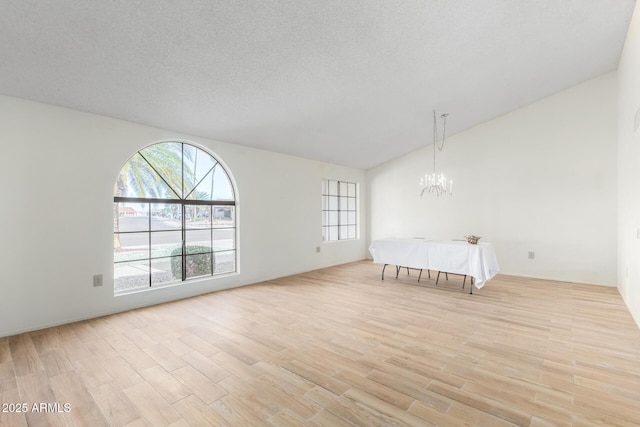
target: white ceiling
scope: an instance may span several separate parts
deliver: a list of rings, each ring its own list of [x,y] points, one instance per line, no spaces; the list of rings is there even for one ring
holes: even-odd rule
[[[71,0],[0,0],[0,93],[86,111],[201,136],[359,168],[366,169],[431,143],[432,110],[451,113],[446,127],[450,135],[617,68],[636,0],[236,0],[157,0],[135,1]]]

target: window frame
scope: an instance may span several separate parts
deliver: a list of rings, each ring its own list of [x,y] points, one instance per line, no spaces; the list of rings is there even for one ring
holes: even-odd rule
[[[348,240],[358,240],[360,236],[359,207],[359,183],[333,179],[323,179],[322,186],[322,236],[323,242],[332,242]]]
[[[129,262],[146,262],[146,285],[129,288],[117,288],[114,276],[114,295],[116,296],[165,287],[179,285],[195,280],[238,273],[238,235],[237,212],[237,192],[234,180],[228,169],[219,158],[207,150],[187,141],[167,140],[148,145],[137,151],[123,164],[120,173],[136,155],[140,155],[146,162],[145,166],[152,170],[172,189],[163,175],[152,162],[146,159],[143,152],[156,145],[169,143],[180,144],[180,181],[182,195],[174,194],[178,198],[148,197],[133,197],[117,195],[118,188],[114,189],[113,201],[114,205],[114,237],[135,233],[147,235],[147,256],[131,260],[116,260],[116,247],[114,242],[114,270],[121,264]],[[193,187],[185,196],[185,146],[205,154],[213,161],[211,166],[201,179],[194,183]],[[146,216],[148,221],[145,229],[129,231],[116,230],[116,215],[120,214],[117,205],[125,203],[147,205]],[[214,199],[215,181],[211,185],[211,199],[188,199],[191,195],[211,172],[212,180],[220,167],[227,180],[232,199]],[[168,232],[179,232],[181,253],[176,255],[153,256],[154,245],[152,243],[154,233],[166,233]],[[153,212],[152,206],[158,204],[178,207],[173,212],[180,213],[180,226],[173,228],[156,228],[152,226]],[[181,277],[164,282],[154,282],[154,261],[166,260],[171,263],[173,258],[180,258]],[[188,250],[190,245],[186,235],[197,230],[209,232],[209,251],[193,253]],[[209,273],[188,277],[188,258],[197,258],[200,255],[209,255],[211,268]],[[189,214],[192,206],[208,207],[209,213],[208,224],[201,228],[189,223]],[[232,270],[215,273],[215,254],[232,254]],[[232,248],[216,248],[214,235],[216,230],[231,230]],[[232,211],[230,224],[215,225],[214,221],[216,207],[232,207]],[[117,224],[123,216],[119,216]],[[198,174],[195,169],[192,174]]]

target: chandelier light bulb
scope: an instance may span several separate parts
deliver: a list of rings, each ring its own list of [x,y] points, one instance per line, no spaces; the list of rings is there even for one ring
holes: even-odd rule
[[[441,173],[432,173],[430,174],[425,174],[423,178],[420,179],[421,196],[426,192],[434,194],[437,196],[440,196],[446,194],[452,195],[452,187],[453,181],[448,179]]]

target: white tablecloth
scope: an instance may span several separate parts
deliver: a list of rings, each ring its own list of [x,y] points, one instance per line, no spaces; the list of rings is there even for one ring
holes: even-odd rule
[[[369,249],[375,263],[388,264],[418,269],[426,269],[472,276],[475,281],[476,288],[480,288],[498,273],[499,269],[494,249],[490,243],[469,244],[465,241],[430,241],[422,239],[381,239],[373,241]]]

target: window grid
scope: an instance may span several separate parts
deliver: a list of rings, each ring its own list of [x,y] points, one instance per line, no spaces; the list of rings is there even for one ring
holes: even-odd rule
[[[358,239],[358,184],[344,181],[332,180],[323,180],[323,189],[322,193],[323,201],[322,223],[323,231],[323,241],[333,241],[354,239]]]

